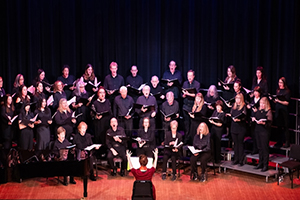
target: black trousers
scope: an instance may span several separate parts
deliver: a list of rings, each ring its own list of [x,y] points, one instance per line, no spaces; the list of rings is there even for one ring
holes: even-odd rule
[[[221,159],[221,140],[223,132],[223,127],[217,127],[213,126],[211,129],[211,137],[213,144],[214,145],[212,145],[214,149],[213,150],[215,161],[217,163],[219,163]]]
[[[239,163],[243,163],[244,155],[244,142],[243,144],[244,140],[245,134],[243,131],[239,133],[231,133],[233,141],[234,141],[234,161]]]
[[[171,158],[172,172],[173,175],[177,174],[176,173],[176,161],[179,157],[179,152],[173,152],[172,150],[168,150],[164,153],[163,157],[162,172],[165,173],[167,169],[167,163],[169,158]]]
[[[269,132],[267,131],[263,131],[257,132],[256,130],[255,134],[256,133],[257,144],[259,152],[259,165],[262,165],[264,167],[268,167],[269,157]]]
[[[108,153],[107,156],[108,162],[111,168],[112,169],[116,169],[115,165],[114,167],[113,159],[117,157],[120,157],[122,159],[121,166],[121,170],[125,170],[127,168],[127,164],[126,151],[125,147],[120,147],[122,148],[113,148],[118,152],[117,156],[114,156],[110,149],[108,149]]]
[[[198,159],[201,163],[201,170],[202,168],[201,174],[204,174],[206,170],[207,166],[207,162],[208,162],[211,156],[211,152],[209,151],[207,152],[202,152],[198,153],[198,155],[196,156],[193,154],[190,159],[191,168],[191,172],[192,174],[196,172],[196,173],[198,172],[197,169],[197,161]]]
[[[126,136],[131,137],[132,133],[133,126],[133,122],[132,118],[128,119],[126,119],[123,117],[118,117],[118,123],[120,127],[124,128],[126,135]]]

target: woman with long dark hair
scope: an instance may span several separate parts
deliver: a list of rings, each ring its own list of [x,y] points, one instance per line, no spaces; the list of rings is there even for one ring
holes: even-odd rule
[[[12,125],[13,123],[12,121],[14,117],[14,113],[15,109],[13,103],[12,95],[8,94],[4,96],[4,105],[1,106],[1,131],[1,138],[4,150],[5,149],[10,149],[12,145],[13,133]]]
[[[221,159],[221,143],[222,135],[224,131],[224,125],[223,127],[225,120],[225,114],[223,111],[223,102],[220,100],[218,100],[215,105],[216,105],[216,109],[213,113],[209,121],[212,125],[211,130],[211,137],[214,144],[213,147],[214,147],[213,151],[214,153],[215,163],[220,163]]]
[[[35,149],[39,150],[43,150],[47,148],[49,144],[50,140],[50,129],[49,127],[52,123],[51,112],[49,108],[47,106],[47,102],[45,98],[41,98],[43,99],[40,99],[37,105],[37,107],[34,113],[35,115],[38,114],[38,120],[35,122],[36,126],[36,145]]]
[[[33,148],[33,139],[34,117],[33,113],[30,110],[30,104],[29,102],[25,102],[22,107],[19,116],[19,126],[20,132],[19,143],[20,149],[25,150],[32,150]]]
[[[256,69],[256,76],[253,78],[252,87],[251,89],[254,90],[255,87],[259,86],[261,89],[261,93],[262,95],[266,95],[268,92],[268,87],[266,75],[265,76],[264,70],[262,66],[258,66]]]
[[[93,66],[91,64],[87,64],[85,68],[85,72],[84,73],[80,79],[81,81],[86,83],[87,84],[86,87],[86,91],[87,91],[89,96],[90,96],[98,91],[98,87],[95,87],[88,82],[91,82],[93,84],[97,83],[97,77],[95,75]]]
[[[278,82],[278,88],[276,91],[276,98],[274,99],[275,105],[275,124],[277,125],[277,129],[278,141],[275,145],[276,147],[280,147],[282,146],[284,141],[285,141],[285,143],[284,147],[289,147],[290,145],[290,136],[288,128],[289,129],[288,124],[289,126],[288,117],[288,107],[290,99],[290,91],[287,85],[285,77],[281,77]]]

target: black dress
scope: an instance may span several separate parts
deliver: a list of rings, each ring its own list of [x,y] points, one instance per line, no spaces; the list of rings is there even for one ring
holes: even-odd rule
[[[8,115],[9,117],[10,115],[11,120],[14,116],[14,111],[13,113],[12,109],[7,108],[3,105],[2,107],[1,105],[1,121],[0,119],[1,125],[1,140],[4,149],[9,149],[11,148],[13,136],[12,131],[12,125],[7,124],[9,123]]]
[[[232,121],[231,124],[231,132],[232,138],[234,142],[234,159],[235,159],[234,163],[236,164],[241,163],[239,164],[243,164],[244,154],[244,138],[246,134],[247,129],[247,125],[245,119],[247,117],[245,117],[241,119],[241,121],[236,122]],[[244,113],[246,116],[246,106],[244,106],[239,110],[237,105],[237,109],[232,108],[230,113],[232,117],[238,116],[239,114]]]
[[[276,145],[281,146],[282,146],[283,143],[286,142],[286,146],[289,146],[290,142],[289,123],[288,117],[289,118],[288,106],[280,103],[276,103],[275,106],[275,123],[277,126],[278,144]],[[279,97],[277,98],[281,98],[285,101],[289,102],[290,100],[290,91],[287,89],[279,89],[281,90],[277,90],[276,95]]]
[[[47,108],[43,111],[39,110],[36,110],[34,114],[38,114],[38,120],[41,120],[41,123],[36,125],[36,149],[39,150],[43,150],[47,148],[49,144],[50,140],[50,128],[48,122],[48,120],[52,120],[51,116],[51,112],[49,108]]]
[[[98,144],[106,144],[106,132],[110,127],[110,120],[112,116],[111,106],[110,101],[106,99],[102,102],[98,99],[94,101],[91,108],[95,113],[92,114],[97,115],[97,113],[104,113],[101,119],[96,119],[96,116],[94,119],[95,135],[94,142]]]
[[[254,116],[256,119],[257,120],[263,119],[267,120],[265,124],[265,125],[260,124],[256,124],[255,129],[255,130],[257,145],[259,152],[259,164],[262,168],[266,168],[268,167],[269,157],[269,144],[270,130],[272,122],[272,111],[270,110],[267,111],[263,110],[258,110],[254,115]]]
[[[72,121],[72,114],[71,110],[69,113],[68,111],[64,112],[57,111],[57,112],[54,118],[56,123],[56,129],[61,126],[66,130],[66,137],[69,141],[71,136],[71,135],[74,131],[74,125]]]
[[[213,147],[215,149],[213,149],[215,161],[215,163],[219,163],[221,158],[220,156],[221,154],[221,142],[222,136],[224,129],[223,125],[225,120],[225,113],[223,112],[220,113],[215,110],[211,117],[218,117],[220,121],[218,122],[223,124],[220,127],[213,124],[212,123],[211,132],[211,137],[214,144]]]
[[[25,150],[32,150],[33,148],[33,129],[27,125],[31,124],[33,123],[29,120],[35,117],[34,116],[32,112],[30,112],[26,114],[23,112],[21,112],[19,116],[19,121],[21,121],[21,124],[25,125],[26,127],[20,130],[20,135],[19,139],[20,149]]]
[[[205,121],[204,120],[206,119],[202,118],[206,116],[207,109],[206,105],[203,105],[202,109],[200,111],[201,116],[197,114],[193,115],[196,117],[194,118],[190,118],[191,122],[190,123],[190,129],[187,141],[189,142],[186,142],[190,145],[194,144],[193,143],[194,136],[197,134],[197,129],[200,123]]]

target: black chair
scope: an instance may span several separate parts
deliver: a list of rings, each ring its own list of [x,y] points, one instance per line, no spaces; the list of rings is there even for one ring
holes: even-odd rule
[[[151,181],[149,180],[136,180],[134,183],[133,187],[132,200],[153,200],[153,186]]]
[[[297,178],[299,179],[300,160],[300,145],[294,145],[296,144],[292,145],[291,146],[290,151],[289,160],[284,162],[278,165],[282,167],[288,168],[289,172],[289,176],[291,181],[291,188],[293,188],[293,172],[296,171],[297,171]],[[277,178],[277,185],[279,185],[279,182],[280,178],[279,178],[282,174],[281,170],[279,168]]]

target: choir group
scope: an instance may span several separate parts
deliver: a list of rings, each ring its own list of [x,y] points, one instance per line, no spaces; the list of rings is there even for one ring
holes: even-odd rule
[[[176,180],[176,160],[180,157],[183,145],[187,146],[190,152],[191,173],[191,179],[206,181],[205,171],[207,162],[213,156],[216,163],[221,163],[221,138],[225,135],[230,136],[234,143],[234,159],[233,164],[243,165],[244,155],[244,139],[249,129],[253,140],[253,153],[259,153],[259,163],[255,168],[264,171],[268,170],[270,128],[273,120],[277,127],[278,137],[277,147],[289,147],[288,114],[288,106],[290,98],[290,93],[284,77],[279,78],[278,87],[275,95],[270,95],[263,67],[258,67],[250,89],[243,88],[241,80],[236,76],[235,66],[228,66],[226,80],[219,80],[216,85],[211,85],[206,93],[202,94],[199,81],[195,80],[195,73],[192,69],[187,72],[185,82],[180,71],[176,69],[176,62],[170,61],[168,69],[161,78],[153,75],[148,85],[139,74],[137,66],[131,66],[131,74],[125,80],[118,72],[118,66],[116,62],[111,62],[110,67],[111,73],[106,76],[102,85],[95,75],[93,67],[90,63],[85,68],[84,74],[78,79],[69,74],[70,69],[68,65],[63,66],[62,76],[58,77],[54,84],[50,84],[43,70],[39,68],[37,77],[29,88],[24,85],[24,77],[21,73],[16,76],[11,94],[7,94],[3,87],[3,80],[0,76],[1,116],[1,143],[3,149],[9,149],[13,146],[23,150],[37,150],[52,149],[56,154],[56,159],[63,159],[60,150],[75,144],[77,159],[81,159],[90,154],[85,149],[93,144],[100,144],[94,146],[97,150],[96,156],[105,156],[111,168],[111,175],[115,176],[117,171],[113,160],[116,156],[122,159],[120,175],[124,177],[127,163],[126,149],[134,150],[138,156],[155,157],[156,147],[163,146],[162,180],[166,179],[167,162],[171,157],[172,165],[172,180]],[[201,174],[199,177],[196,163],[199,159],[201,163]],[[218,94],[217,87],[222,88],[222,96]],[[275,114],[271,112],[271,103],[274,104]],[[95,179],[91,171],[91,180]],[[75,183],[74,179],[70,179],[70,183]]]

